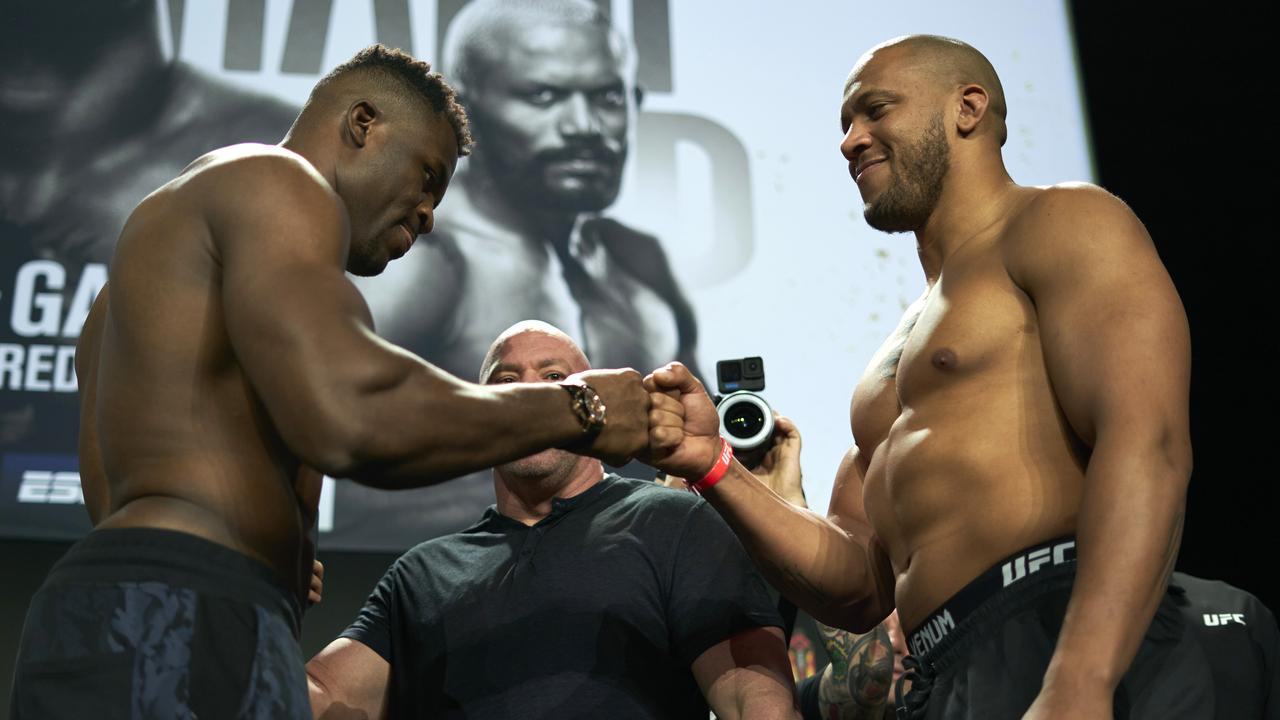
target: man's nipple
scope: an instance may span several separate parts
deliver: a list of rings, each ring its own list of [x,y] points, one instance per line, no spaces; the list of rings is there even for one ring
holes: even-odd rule
[[[957,363],[956,353],[948,348],[941,348],[933,353],[931,357],[932,365],[939,370],[946,371],[955,370]]]

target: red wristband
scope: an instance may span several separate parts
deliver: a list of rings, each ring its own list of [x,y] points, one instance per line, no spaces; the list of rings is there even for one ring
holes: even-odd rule
[[[734,457],[732,446],[722,436],[720,440],[721,446],[717,460],[713,466],[701,480],[689,484],[690,488],[701,494],[719,482],[726,473]]]

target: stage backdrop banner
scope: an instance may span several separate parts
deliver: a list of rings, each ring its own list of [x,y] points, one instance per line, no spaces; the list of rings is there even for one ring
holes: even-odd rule
[[[764,398],[801,427],[807,496],[815,509],[826,508],[837,464],[851,443],[848,409],[853,388],[871,356],[924,287],[913,236],[881,234],[863,223],[861,198],[840,152],[839,106],[846,76],[861,52],[882,40],[912,32],[961,38],[986,54],[1002,78],[1009,111],[1005,158],[1015,182],[1034,185],[1093,178],[1066,3],[999,2],[799,3],[600,0],[615,35],[602,46],[589,25],[516,23],[522,30],[459,77],[478,141],[437,212],[437,229],[376,278],[358,280],[382,335],[465,379],[475,380],[485,347],[509,323],[529,317],[554,322],[581,343],[595,366],[631,365],[644,372],[676,358],[690,364],[713,386],[716,360],[761,355],[768,376]],[[78,398],[74,370],[75,344],[88,309],[105,281],[116,237],[135,204],[205,151],[237,142],[279,142],[316,79],[369,43],[382,42],[429,60],[451,78],[445,40],[465,48],[485,27],[465,29],[464,0],[234,0],[207,2],[118,0],[69,10],[56,3],[18,12],[0,33],[0,108],[9,126],[0,158],[0,536],[70,539],[89,530],[77,473]],[[428,488],[391,493],[326,479],[319,528],[322,548],[395,550],[471,525],[494,499],[487,472]]]

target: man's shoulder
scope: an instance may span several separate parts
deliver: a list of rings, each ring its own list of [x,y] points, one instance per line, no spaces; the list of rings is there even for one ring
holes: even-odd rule
[[[1067,182],[1049,186],[1022,188],[1024,198],[1016,204],[1005,236],[1012,238],[1030,237],[1035,238],[1053,238],[1077,234],[1082,230],[1101,227],[1118,222],[1126,223],[1136,220],[1131,210],[1122,200],[1099,186],[1085,182]]]
[[[239,143],[218,148],[203,154],[191,163],[183,175],[205,174],[209,173],[221,175],[243,175],[245,180],[253,181],[255,175],[263,175],[260,182],[274,182],[282,180],[306,184],[328,189],[328,184],[314,166],[301,155],[281,146],[258,143]]]
[[[1259,621],[1275,622],[1270,610],[1252,593],[1219,580],[1205,579],[1179,572],[1175,572],[1170,583],[1176,588],[1181,588],[1187,598],[1191,612],[1206,614],[1236,613],[1245,611],[1265,613],[1265,617],[1258,617]]]
[[[1111,258],[1130,257],[1134,251],[1144,252],[1152,244],[1145,229],[1129,207],[1120,199],[1099,186],[1082,182],[1070,182],[1056,185],[1021,189],[1023,196],[1015,205],[1004,231],[1000,235],[1001,251],[1010,270],[1016,274],[1029,271],[1061,269],[1064,265],[1105,263]]]
[[[667,542],[677,543],[690,526],[702,526],[708,523],[722,524],[723,520],[702,498],[689,491],[666,487],[652,481],[615,477],[591,515],[599,519],[594,525],[602,531],[622,530],[650,540],[654,547],[666,547]]]
[[[436,574],[445,570],[467,566],[475,560],[478,553],[493,545],[492,540],[499,535],[489,522],[489,516],[487,512],[484,518],[472,526],[462,530],[423,541],[405,551],[392,565],[388,572],[413,575]]]
[[[642,509],[652,509],[657,511],[688,510],[705,502],[692,492],[668,487],[652,481],[614,476],[609,493],[616,495],[611,505],[627,505]]]
[[[229,210],[228,216],[250,221],[254,216],[254,207],[261,206],[297,214],[306,213],[329,222],[345,222],[345,208],[340,199],[317,169],[301,155],[279,146],[253,143],[244,143],[215,149],[199,157],[165,188],[177,193],[189,195],[214,212],[221,207]]]
[[[665,258],[665,252],[659,239],[654,235],[629,226],[616,219],[607,217],[600,217],[589,220],[583,227],[583,232],[591,232],[607,252],[625,262],[635,262],[651,263],[655,257]]]

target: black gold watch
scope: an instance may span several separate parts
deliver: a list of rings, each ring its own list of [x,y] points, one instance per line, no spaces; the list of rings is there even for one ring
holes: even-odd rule
[[[606,407],[596,391],[591,386],[579,381],[559,383],[559,385],[569,393],[571,408],[581,425],[584,435],[593,435],[599,433],[604,427],[606,420]]]

